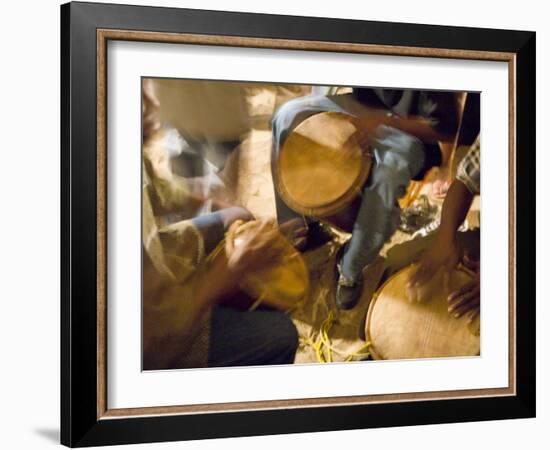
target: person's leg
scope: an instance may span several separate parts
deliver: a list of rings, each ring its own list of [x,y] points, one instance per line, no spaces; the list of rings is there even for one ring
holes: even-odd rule
[[[209,367],[247,366],[256,365],[293,364],[298,343],[298,332],[290,319],[284,312],[268,310],[241,311],[228,307],[218,306],[212,310],[209,353],[208,362]]]
[[[399,224],[400,212],[397,199],[404,195],[411,178],[421,169],[424,159],[423,144],[416,138],[393,128],[381,127],[379,134],[373,144],[373,150],[375,161],[367,184],[363,190],[361,204],[353,229],[351,238],[344,247],[338,266],[340,275],[337,292],[337,305],[343,309],[352,308],[358,301],[361,293],[363,268],[375,259],[383,245],[393,234]]]

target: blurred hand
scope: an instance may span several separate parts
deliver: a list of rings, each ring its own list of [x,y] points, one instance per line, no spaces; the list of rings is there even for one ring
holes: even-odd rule
[[[358,146],[363,152],[367,150],[370,142],[370,133],[364,128],[357,129],[353,134],[352,133],[344,144],[343,149],[345,154],[351,155],[351,152]]]
[[[479,261],[472,261],[466,258],[465,257],[464,263],[469,269],[474,271],[475,275],[472,281],[460,289],[455,291],[448,296],[448,311],[453,317],[458,318],[466,314],[468,318],[468,323],[470,323],[480,314],[480,280]]]
[[[273,223],[264,220],[259,222],[237,236],[232,245],[227,240],[225,249],[227,257],[229,271],[236,276],[241,276],[246,273],[260,269],[275,262],[280,255],[282,249],[276,244],[279,237],[278,232]],[[230,227],[228,232],[231,236],[238,227],[242,225],[242,221],[236,221]]]
[[[375,135],[378,127],[388,122],[388,115],[384,112],[378,111],[374,111],[369,114],[359,117],[353,117],[352,122],[357,130],[356,134],[363,137],[368,139],[370,136]],[[368,142],[360,139],[359,142],[369,143]]]
[[[455,238],[446,240],[436,238],[432,245],[423,255],[416,269],[411,275],[406,287],[412,289],[416,289],[427,283],[437,274],[441,271],[443,272],[443,278],[444,288],[448,293],[450,273],[456,268],[460,260],[460,251]],[[411,295],[408,299],[411,300]]]
[[[354,149],[358,147],[364,152],[368,151],[376,126],[375,122],[370,120],[367,118],[353,118],[352,122],[357,130],[352,134],[350,136],[344,144],[342,148],[342,157],[352,157]]]
[[[306,243],[308,230],[303,220],[297,218],[289,220],[282,224],[279,229],[282,234],[286,237],[295,248],[300,249]]]
[[[160,129],[161,125],[159,118],[159,112],[160,104],[154,92],[152,81],[149,78],[143,81],[142,93],[143,103],[143,137],[147,138],[156,131]]]

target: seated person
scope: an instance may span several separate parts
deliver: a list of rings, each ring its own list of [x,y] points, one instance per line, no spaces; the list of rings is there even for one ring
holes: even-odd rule
[[[447,142],[454,138],[458,125],[458,117],[455,93],[406,90],[376,89],[360,88],[350,94],[327,96],[312,96],[299,98],[286,103],[275,114],[272,125],[273,133],[272,168],[276,166],[279,151],[288,135],[301,122],[314,114],[331,111],[349,114],[353,117],[357,130],[355,141],[364,148],[368,146],[372,149],[374,162],[368,179],[362,191],[361,205],[353,227],[351,239],[347,242],[337,260],[338,276],[336,294],[336,305],[342,309],[353,308],[361,296],[363,279],[362,274],[363,268],[375,259],[383,245],[392,236],[399,223],[401,213],[396,200],[404,195],[411,179],[422,179],[427,171],[441,162],[440,141]],[[280,223],[297,216],[276,194],[277,215]]]
[[[292,364],[298,344],[298,334],[291,320],[284,312],[264,309],[245,311],[220,304],[242,294],[238,286],[240,280],[249,272],[260,268],[271,260],[276,229],[270,224],[263,223],[256,227],[255,232],[247,234],[238,251],[227,253],[224,248],[216,258],[207,259],[208,241],[202,238],[217,228],[225,229],[224,212],[213,213],[215,217],[208,217],[207,230],[205,234],[200,230],[201,224],[185,221],[162,228],[155,234],[154,229],[145,226],[153,216],[148,198],[144,196],[143,319],[143,366],[144,370],[226,366],[275,364]]]
[[[241,311],[220,303],[241,295],[237,285],[245,274],[271,261],[277,229],[271,224],[262,222],[246,235],[238,249],[227,253],[223,247],[215,258],[206,258],[223,238],[225,232],[237,219],[246,220],[251,218],[249,212],[240,207],[223,208],[216,212],[164,226],[160,222],[157,213],[166,214],[186,207],[189,202],[201,201],[191,195],[184,178],[173,178],[162,152],[150,150],[151,139],[161,127],[154,113],[158,105],[144,88],[143,153],[143,216],[142,237],[143,259],[143,369],[148,370],[205,367],[293,363],[298,341],[297,330],[285,312],[271,310]]]
[[[419,286],[427,282],[442,269],[447,274],[455,269],[457,265],[462,259],[457,241],[457,230],[464,221],[471,206],[474,196],[480,194],[480,141],[478,137],[458,167],[456,178],[451,185],[444,201],[441,217],[441,222],[432,245],[425,253],[421,259],[417,269],[411,276],[409,283],[409,287]],[[480,314],[480,288],[479,263],[469,262],[476,269],[476,276],[473,281],[458,291],[451,293],[448,298],[449,306],[449,313],[458,318],[466,314],[470,323]]]

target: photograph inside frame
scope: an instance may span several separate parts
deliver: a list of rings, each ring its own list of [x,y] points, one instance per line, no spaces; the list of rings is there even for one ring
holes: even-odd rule
[[[480,349],[480,93],[372,87],[326,86],[142,77],[142,370],[299,364],[477,356]]]

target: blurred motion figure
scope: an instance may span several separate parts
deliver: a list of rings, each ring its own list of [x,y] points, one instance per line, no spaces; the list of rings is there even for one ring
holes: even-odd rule
[[[277,231],[272,224],[261,222],[248,234],[236,251],[228,252],[222,246],[216,258],[208,258],[209,254],[220,245],[225,233],[236,220],[251,220],[251,214],[242,207],[221,207],[216,212],[173,223],[163,223],[162,215],[185,210],[192,216],[192,210],[206,199],[193,193],[188,179],[172,174],[168,153],[163,146],[163,130],[158,117],[159,104],[150,81],[145,80],[143,86],[143,215],[142,237],[143,259],[143,366],[144,370],[224,366],[273,364],[288,364],[293,362],[298,342],[297,332],[289,317],[280,311],[268,310],[242,311],[220,303],[242,294],[239,289],[239,282],[247,272],[259,268],[271,260]]]

